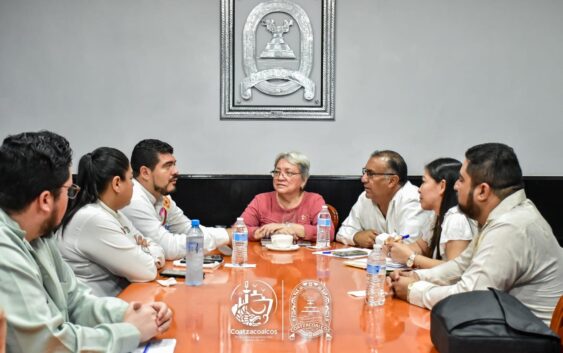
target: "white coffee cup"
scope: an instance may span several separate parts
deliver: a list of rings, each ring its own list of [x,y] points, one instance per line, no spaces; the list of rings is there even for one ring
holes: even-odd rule
[[[276,234],[271,236],[271,238],[273,246],[277,247],[278,248],[289,248],[293,243],[293,236],[288,234]]]

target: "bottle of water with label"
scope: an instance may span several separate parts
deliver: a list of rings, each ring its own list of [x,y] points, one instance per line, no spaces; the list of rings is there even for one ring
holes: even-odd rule
[[[232,243],[233,245],[232,260],[232,264],[236,266],[241,266],[247,263],[248,234],[248,230],[246,226],[242,217],[238,217],[233,229],[233,239]]]
[[[385,301],[385,293],[384,286],[386,271],[386,258],[381,244],[375,244],[367,259],[367,278],[366,301],[368,306],[382,306]]]
[[[191,228],[188,232],[186,238],[186,271],[185,284],[192,286],[200,286],[203,282],[203,263],[204,251],[203,247],[204,243],[203,234],[198,219],[193,219],[191,222]]]
[[[331,216],[328,210],[328,206],[323,204],[322,208],[317,217],[317,242],[316,244],[317,248],[330,248],[330,240],[331,220]]]

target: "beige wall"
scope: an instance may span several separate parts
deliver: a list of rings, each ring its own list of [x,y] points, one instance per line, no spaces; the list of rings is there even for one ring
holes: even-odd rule
[[[129,153],[139,138],[159,137],[175,145],[182,173],[213,174],[264,173],[270,170],[276,152],[292,149],[302,150],[312,159],[312,174],[358,174],[371,150],[391,147],[404,155],[410,167],[409,174],[421,174],[423,164],[441,155],[462,158],[467,146],[486,141],[502,141],[515,147],[526,175],[563,175],[563,136],[563,1],[531,0],[408,0],[336,0],[336,118],[335,122],[219,121],[220,47],[220,1],[213,0],[0,0],[0,131],[2,136],[24,130],[51,129],[69,137],[77,157],[101,145],[111,145]]]

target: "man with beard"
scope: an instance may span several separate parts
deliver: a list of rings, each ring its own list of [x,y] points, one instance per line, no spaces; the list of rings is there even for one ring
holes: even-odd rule
[[[52,230],[60,224],[69,200],[76,197],[80,189],[73,184],[70,169],[72,152],[66,139],[51,132],[43,131],[36,133],[24,133],[7,137],[0,147],[0,255],[0,302],[4,308],[8,326],[7,351],[12,352],[76,352],[80,351],[129,352],[136,348],[140,341],[146,341],[167,330],[170,325],[172,313],[164,303],[143,304],[136,302],[129,304],[117,298],[99,298],[91,294],[89,289],[77,280],[69,266],[63,261],[51,236]]]
[[[512,148],[500,143],[488,143],[471,147],[466,153],[466,159],[462,165],[459,180],[455,183],[460,210],[479,223],[479,232],[463,253],[454,259],[431,269],[408,272],[394,272],[391,276],[391,285],[396,296],[423,307],[431,308],[440,300],[450,295],[475,290],[485,290],[490,287],[505,291],[517,298],[549,326],[552,314],[558,300],[563,293],[563,254],[550,227],[531,201],[526,198],[520,165]]]
[[[388,234],[405,235],[409,234],[409,238],[404,241],[410,242],[420,235],[422,230],[428,227],[432,212],[421,210],[418,188],[410,183],[407,179],[407,166],[401,155],[395,151],[385,150],[373,152],[362,171],[361,181],[365,190],[351,209],[349,216],[345,219],[337,233],[337,240],[345,244],[368,248],[372,248],[375,241],[376,236]]]
[[[139,142],[134,148],[131,159],[134,178],[133,196],[129,205],[121,211],[128,217],[136,228],[145,236],[160,244],[164,251],[166,259],[171,260],[183,258],[185,254],[186,235],[191,226],[191,222],[173,200],[169,194],[175,191],[178,172],[172,146],[165,142],[154,139],[147,139]],[[230,243],[230,238],[226,229],[205,227],[201,226],[204,236],[204,246],[207,252],[218,247]]]

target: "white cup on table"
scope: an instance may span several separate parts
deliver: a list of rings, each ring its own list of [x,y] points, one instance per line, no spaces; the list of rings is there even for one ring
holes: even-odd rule
[[[274,247],[281,248],[289,248],[293,243],[293,236],[288,234],[275,234],[271,236],[272,244]]]

